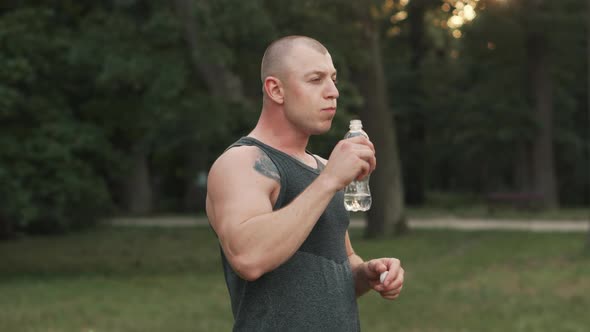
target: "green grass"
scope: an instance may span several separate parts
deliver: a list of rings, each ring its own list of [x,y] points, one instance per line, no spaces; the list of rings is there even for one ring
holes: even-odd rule
[[[537,220],[541,221],[546,220],[559,220],[590,221],[590,208],[569,208],[542,210],[536,210],[518,209],[507,207],[497,207],[493,211],[489,211],[487,206],[479,204],[469,205],[444,207],[430,206],[416,208],[408,207],[406,211],[409,218],[446,218],[444,217],[458,218],[492,219],[497,220]]]
[[[563,207],[559,209],[544,209],[540,207],[529,209],[521,207],[519,208],[514,207],[507,203],[491,206],[486,202],[485,195],[470,194],[455,192],[442,192],[430,191],[426,193],[424,206],[418,207],[408,207],[406,212],[409,217],[418,218],[437,218],[441,217],[474,218],[483,219],[490,218],[498,220],[507,219],[534,220],[590,220],[590,208],[581,206],[579,207]]]
[[[219,258],[219,250],[210,228],[106,228],[62,236],[25,238],[0,244],[0,331],[12,332],[29,331],[208,331],[230,331],[232,318]],[[383,300],[376,294],[369,294],[358,300],[363,331],[586,331],[590,323],[590,258],[581,254],[585,234],[548,234],[505,232],[416,231],[402,238],[368,241],[360,238],[361,230],[356,230],[351,234],[355,250],[364,257],[395,256],[401,258],[406,271],[406,280],[402,297],[392,302]]]

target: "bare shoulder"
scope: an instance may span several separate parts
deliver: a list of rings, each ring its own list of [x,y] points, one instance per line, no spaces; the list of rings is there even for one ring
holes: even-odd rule
[[[222,231],[223,225],[238,223],[260,214],[271,212],[280,190],[280,177],[279,172],[273,162],[262,150],[254,146],[242,146],[232,148],[223,153],[213,164],[209,173],[207,185],[207,197],[206,208],[210,223],[218,233]]]
[[[218,176],[229,177],[237,175],[250,173],[254,171],[260,175],[272,180],[279,181],[280,177],[279,172],[276,166],[266,153],[255,146],[241,146],[232,148],[226,151],[215,161],[210,170],[209,176],[214,178]]]

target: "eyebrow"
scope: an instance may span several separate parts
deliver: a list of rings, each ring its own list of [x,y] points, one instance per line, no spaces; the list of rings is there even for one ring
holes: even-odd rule
[[[304,75],[306,77],[313,75],[327,76],[327,72],[319,70],[315,70],[310,72],[309,72]],[[335,70],[330,76],[337,76],[337,71]]]

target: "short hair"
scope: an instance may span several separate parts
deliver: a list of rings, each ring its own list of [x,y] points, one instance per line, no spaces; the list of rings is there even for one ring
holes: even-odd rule
[[[301,43],[306,46],[308,46],[317,51],[323,54],[329,53],[325,46],[315,39],[309,37],[297,35],[292,35],[290,36],[283,37],[271,43],[267,48],[263,56],[261,66],[261,80],[263,84],[265,79],[269,76],[276,76],[281,72],[286,56],[296,43]]]

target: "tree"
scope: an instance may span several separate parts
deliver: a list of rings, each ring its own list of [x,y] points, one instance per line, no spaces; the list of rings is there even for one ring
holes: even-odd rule
[[[25,229],[36,232],[56,232],[90,225],[112,211],[112,202],[101,168],[104,164],[96,160],[106,160],[112,156],[110,146],[98,126],[78,116],[74,100],[67,93],[77,84],[67,56],[74,39],[59,13],[47,8],[21,6],[0,14],[0,43],[5,46],[0,49],[0,165],[0,195],[2,202],[0,209],[0,232],[9,233],[15,229]]]
[[[423,103],[425,95],[422,71],[422,63],[428,52],[428,47],[425,18],[427,12],[432,6],[440,4],[439,0],[413,0],[407,5],[409,37],[409,43],[411,51],[410,67],[412,76],[408,81],[410,96],[407,115],[408,129],[407,135],[406,158],[404,170],[404,177],[407,183],[411,183],[404,190],[407,203],[411,205],[421,205],[425,203],[427,150],[426,149],[426,134],[428,119]]]
[[[365,98],[365,104],[361,113],[361,117],[366,126],[368,132],[372,132],[371,139],[379,153],[379,166],[374,172],[371,179],[373,202],[373,208],[367,212],[368,218],[366,233],[367,237],[372,237],[396,235],[401,235],[407,231],[407,223],[404,208],[403,182],[396,135],[394,118],[389,110],[389,103],[387,99],[387,84],[385,80],[379,32],[369,28],[366,42],[367,48],[371,53],[372,64],[368,67],[361,84],[361,90]]]
[[[367,236],[396,233],[405,230],[400,154],[411,202],[419,202],[426,192],[439,190],[480,195],[490,190],[559,191],[557,203],[572,205],[589,204],[588,93],[587,63],[578,56],[588,49],[587,9],[585,0],[539,1],[451,0],[373,1],[355,2],[336,0],[294,2],[285,0],[219,1],[176,0],[166,3],[150,0],[87,2],[53,1],[49,4],[28,0],[0,5],[0,151],[0,234],[35,224],[51,229],[65,229],[94,220],[116,206],[121,213],[176,212],[204,208],[195,181],[219,152],[254,124],[261,90],[258,83],[260,56],[269,41],[286,34],[305,34],[319,39],[330,49],[339,75],[339,109],[330,132],[319,139],[311,138],[309,147],[323,155],[329,154],[353,114],[360,115],[378,151],[379,166],[372,179],[374,205],[368,216]],[[477,10],[477,19],[456,31],[449,29],[450,15],[458,15],[467,2]],[[541,174],[557,173],[554,178]]]
[[[211,8],[215,4],[202,1],[196,2],[192,0],[174,0],[175,11],[181,22],[186,49],[194,73],[203,80],[212,98],[225,105],[227,109],[241,110],[253,108],[243,88],[242,77],[235,73],[223,55],[231,52],[230,46],[219,40],[221,36],[211,33],[213,26],[221,26],[216,8]],[[189,140],[185,151],[189,169],[196,170],[206,170],[208,166],[209,147],[196,140]],[[194,211],[197,207],[202,207],[205,201],[205,191],[196,187],[193,181],[187,181],[184,199],[184,205],[187,210]],[[250,2],[246,4],[227,4],[241,16],[260,15],[266,14],[258,6],[256,2]],[[247,14],[248,10],[257,10],[257,12]],[[233,29],[230,25],[226,29]]]
[[[587,110],[588,124],[588,128],[590,128],[590,20],[588,20],[587,23],[586,37],[587,41],[587,46],[586,44],[587,52],[587,67]],[[586,248],[590,253],[590,219],[589,222],[589,226],[587,234],[586,243]],[[590,17],[590,0],[586,2],[587,4],[588,17]],[[586,156],[590,161],[590,152],[589,150]],[[590,187],[587,187],[586,190],[590,192]],[[590,139],[590,134],[587,134],[588,138]],[[588,175],[590,178],[590,170]],[[590,186],[590,184],[587,185]]]
[[[194,73],[203,79],[208,89],[214,98],[221,98],[226,94],[230,101],[238,101],[243,99],[242,82],[233,72],[210,56],[206,56],[205,50],[210,48],[211,42],[207,43],[207,35],[201,32],[194,0],[174,0],[174,7],[176,14],[179,18],[181,25],[187,53]],[[207,168],[207,157],[208,151],[207,147],[190,139],[185,151],[189,169],[200,170]],[[185,181],[184,209],[191,210],[200,206],[199,202],[205,202],[205,193],[194,185],[194,181]],[[207,2],[198,2],[200,11],[208,13]]]
[[[182,55],[177,46],[180,40],[170,12],[143,2],[113,3],[103,6],[99,5],[93,6],[82,16],[72,18],[77,20],[76,38],[70,53],[71,67],[78,70],[81,82],[87,82],[71,92],[74,96],[83,94],[77,106],[79,116],[102,122],[102,128],[116,149],[125,155],[120,173],[109,172],[113,194],[124,212],[134,214],[149,214],[155,210],[153,175],[150,163],[155,145],[159,144],[158,133],[169,114],[176,114],[181,111],[188,98],[182,95],[190,82],[183,72],[185,66]],[[167,63],[166,72],[160,72],[158,68],[161,63]],[[109,26],[110,32],[105,30],[104,26]]]
[[[550,71],[552,67],[547,42],[547,37],[540,25],[536,24],[528,24],[526,30],[525,41],[528,69],[531,101],[534,111],[534,116],[538,126],[538,132],[532,146],[533,182],[533,190],[541,194],[544,206],[550,208],[555,208],[559,206],[555,173],[553,145],[554,140],[553,117],[553,84]],[[543,5],[544,0],[530,0],[528,8],[532,13],[533,17],[540,15],[539,11]]]
[[[362,21],[361,42],[367,52],[367,61],[358,73],[359,81],[359,89],[364,97],[365,103],[360,114],[364,124],[371,135],[371,139],[379,153],[379,165],[371,177],[371,184],[373,200],[373,207],[367,212],[368,220],[367,228],[365,233],[367,237],[389,236],[402,234],[408,230],[404,207],[403,186],[395,126],[395,119],[389,108],[389,102],[387,97],[389,89],[384,74],[385,70],[382,57],[381,33],[378,10],[371,2],[367,0]]]
[[[588,165],[579,162],[584,143],[584,131],[579,125],[580,112],[586,109],[579,106],[585,93],[579,89],[581,78],[578,74],[585,64],[574,55],[579,53],[579,39],[587,18],[582,19],[579,14],[582,3],[578,0],[569,0],[560,3],[546,2],[536,10],[531,10],[531,3],[514,1],[503,2],[482,0],[477,3],[477,17],[472,23],[463,25],[459,31],[454,31],[448,45],[436,54],[427,54],[424,62],[425,106],[429,115],[429,135],[428,154],[431,159],[428,167],[434,189],[459,190],[479,195],[493,190],[522,191],[533,191],[541,185],[536,185],[534,164],[548,164],[533,161],[533,145],[541,138],[542,128],[546,127],[538,116],[531,76],[526,69],[531,68],[538,59],[531,55],[532,48],[526,42],[533,32],[541,31],[544,36],[545,61],[550,61],[547,73],[542,75],[546,87],[551,81],[553,98],[550,106],[560,112],[552,112],[551,131],[552,135],[551,144],[555,146],[552,159],[554,172],[560,168],[559,194],[570,202],[576,200],[587,201],[587,197],[581,194],[580,178],[582,169],[587,169]],[[434,26],[427,29],[432,34],[442,31],[439,27],[453,21],[430,16]],[[446,0],[448,10],[460,12],[458,8],[453,9]]]

